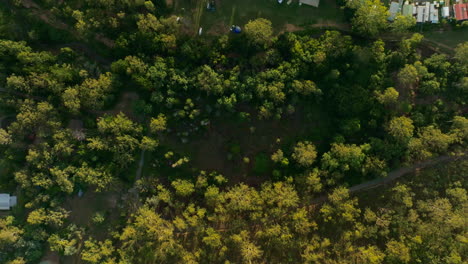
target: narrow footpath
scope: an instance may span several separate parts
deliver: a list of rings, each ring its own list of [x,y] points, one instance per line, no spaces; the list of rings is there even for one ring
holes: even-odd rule
[[[378,187],[384,185],[388,184],[401,177],[417,170],[432,167],[439,164],[453,161],[458,160],[462,160],[468,158],[467,152],[463,153],[463,154],[455,156],[446,155],[413,164],[412,166],[399,168],[388,173],[388,177],[373,180],[356,185],[349,188],[349,192],[353,193]],[[325,202],[328,198],[327,194],[322,196],[318,197],[311,202],[314,204],[319,204]]]

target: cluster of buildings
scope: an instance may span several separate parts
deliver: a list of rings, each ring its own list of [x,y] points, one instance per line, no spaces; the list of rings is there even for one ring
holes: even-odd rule
[[[452,5],[450,9],[450,4],[444,2],[444,0],[436,1],[432,1],[418,0],[413,3],[409,3],[409,1],[398,0],[400,2],[391,2],[390,4],[389,13],[390,11],[389,21],[393,21],[398,14],[415,17],[417,22],[420,23],[430,22],[433,23],[439,23],[439,17],[446,18],[454,18],[458,21],[468,20],[468,3],[457,2],[457,3]]]

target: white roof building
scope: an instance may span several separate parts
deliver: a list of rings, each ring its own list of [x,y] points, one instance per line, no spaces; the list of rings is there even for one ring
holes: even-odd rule
[[[430,21],[433,23],[439,23],[439,17],[438,8],[436,8],[435,4],[431,4],[430,7]]]
[[[428,2],[426,2],[426,7],[424,15],[424,20],[425,22],[429,22],[430,20],[430,3]]]
[[[417,6],[417,21],[418,23],[422,23],[425,22],[424,18],[424,14],[426,11],[426,7],[424,6]]]
[[[9,194],[1,193],[0,196],[0,210],[11,210],[9,209],[17,204],[17,197],[15,196],[10,196]]]
[[[299,0],[299,3],[302,4],[311,5],[309,6],[318,7],[319,5],[319,1],[321,0]]]
[[[442,17],[446,18],[450,16],[450,12],[449,9],[450,11],[449,7],[445,6],[442,8]]]
[[[397,14],[398,13],[400,12],[400,7],[399,3],[395,2],[391,2],[389,10],[390,16],[388,18],[389,21],[393,21]]]

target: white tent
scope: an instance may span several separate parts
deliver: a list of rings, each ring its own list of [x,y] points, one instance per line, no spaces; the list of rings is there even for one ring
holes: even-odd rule
[[[8,210],[12,207],[16,205],[17,201],[17,197],[15,196],[10,196],[9,194],[1,193],[0,196],[0,210]]]

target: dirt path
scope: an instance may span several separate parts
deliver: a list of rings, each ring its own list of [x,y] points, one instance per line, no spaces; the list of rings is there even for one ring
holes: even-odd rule
[[[80,36],[76,30],[65,23],[59,20],[48,10],[41,8],[38,4],[31,0],[22,0],[22,4],[24,8],[30,9],[33,14],[38,18],[47,24],[57,29],[63,30],[67,31],[74,36]],[[94,39],[99,42],[110,48],[114,47],[114,41],[105,37],[100,34],[95,34]]]
[[[142,148],[140,155],[140,159],[139,161],[137,170],[136,175],[135,182],[139,180],[141,178],[142,174],[143,167],[144,165],[145,155],[146,151],[143,149]]]
[[[97,53],[86,45],[80,42],[70,42],[72,43],[67,43],[59,45],[58,48],[60,48],[69,47],[80,52],[81,52],[93,60],[108,67],[109,67],[112,62],[112,60],[108,58],[102,56]]]
[[[0,87],[0,93],[7,93],[16,95],[22,97],[29,98],[33,98],[33,99],[41,101],[46,99],[41,97],[35,96],[33,96],[18,92],[10,90]]]
[[[382,185],[385,185],[405,175],[420,169],[431,167],[441,163],[444,163],[456,160],[468,158],[468,152],[458,156],[452,156],[446,155],[438,157],[433,159],[420,162],[413,165],[409,167],[403,167],[390,172],[387,177],[366,182],[353,186],[349,188],[349,192],[353,193],[378,187]],[[325,202],[328,198],[328,195],[323,195],[311,201],[313,204],[317,204]]]
[[[442,43],[432,40],[430,40],[426,38],[424,38],[423,41],[424,42],[427,44],[429,44],[437,47],[441,47],[445,49],[453,52],[454,50],[454,48]]]

